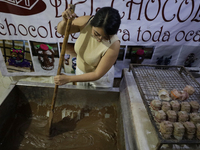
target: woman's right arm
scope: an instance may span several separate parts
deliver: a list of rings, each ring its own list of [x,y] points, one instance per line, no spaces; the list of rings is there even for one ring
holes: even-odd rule
[[[70,32],[69,31],[70,35],[72,33],[80,32],[84,27],[91,16],[82,16],[80,17],[79,17],[73,20],[71,25]],[[75,14],[71,14],[71,12],[69,8],[65,10],[62,14],[62,16],[63,20],[58,23],[57,28],[57,32],[61,34],[62,35],[66,34],[65,33],[65,29],[67,25],[67,20],[73,18],[71,19],[75,18],[76,14],[74,13]]]

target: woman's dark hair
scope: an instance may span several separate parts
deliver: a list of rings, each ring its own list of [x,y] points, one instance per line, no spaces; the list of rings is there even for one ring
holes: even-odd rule
[[[91,26],[103,28],[106,35],[113,35],[117,33],[120,25],[121,24],[121,20],[118,10],[115,9],[111,7],[104,7],[100,9],[99,9],[92,20],[91,21]]]

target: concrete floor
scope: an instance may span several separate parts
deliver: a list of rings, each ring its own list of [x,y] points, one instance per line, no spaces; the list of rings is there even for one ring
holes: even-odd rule
[[[12,78],[8,77],[6,77],[2,76],[1,71],[0,74],[0,103],[3,99],[3,96],[5,91],[8,89],[10,84],[12,80]]]

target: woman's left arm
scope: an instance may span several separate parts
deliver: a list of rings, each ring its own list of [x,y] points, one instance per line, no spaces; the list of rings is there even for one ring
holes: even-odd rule
[[[118,56],[120,47],[120,41],[115,41],[110,47],[105,54],[101,59],[97,67],[94,72],[87,73],[80,75],[75,75],[71,76],[65,75],[58,75],[54,77],[55,84],[60,85],[62,85],[71,82],[85,82],[94,81],[99,79],[108,72],[111,67],[112,67],[116,60]]]
[[[94,71],[97,75],[99,78],[98,79],[100,78],[108,72],[111,67],[112,67],[116,60],[118,56],[120,47],[120,41],[115,41],[107,51],[103,57],[101,59],[95,71]]]

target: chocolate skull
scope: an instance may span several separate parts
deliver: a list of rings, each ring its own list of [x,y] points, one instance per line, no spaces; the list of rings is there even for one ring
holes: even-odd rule
[[[54,67],[54,52],[52,48],[53,47],[49,47],[51,46],[44,44],[39,45],[35,46],[37,47],[36,52],[37,50],[38,59],[40,63],[42,68],[45,70],[52,70]]]

